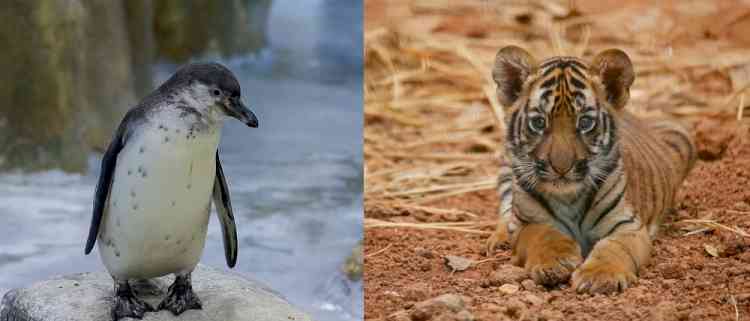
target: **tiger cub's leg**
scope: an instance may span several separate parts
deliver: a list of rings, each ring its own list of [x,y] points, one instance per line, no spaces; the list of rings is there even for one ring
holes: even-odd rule
[[[572,277],[572,286],[578,293],[605,293],[620,292],[624,290],[637,280],[637,276],[639,269],[647,264],[650,257],[651,247],[651,242],[646,226],[636,229],[617,231],[597,242],[589,255],[582,265],[575,271]]]
[[[509,166],[501,166],[498,178],[497,190],[499,198],[498,219],[498,224],[495,230],[486,241],[486,255],[491,257],[497,245],[508,240],[510,234],[515,230],[516,226],[512,219],[512,190],[513,180],[512,171]]]
[[[564,234],[551,225],[543,224],[529,224],[521,226],[513,240],[513,264],[523,266],[537,284],[552,286],[567,282],[575,269],[582,262],[581,249],[575,240]]]

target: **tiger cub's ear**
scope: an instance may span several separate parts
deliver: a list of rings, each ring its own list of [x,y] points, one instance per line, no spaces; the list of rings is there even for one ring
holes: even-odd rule
[[[533,71],[536,66],[533,58],[528,52],[521,48],[516,46],[507,46],[498,51],[496,56],[494,68],[492,74],[494,80],[498,87],[497,94],[499,102],[506,108],[512,106],[519,97],[524,83],[527,78]]]
[[[618,109],[623,108],[629,99],[629,90],[635,79],[635,75],[631,61],[624,51],[617,49],[608,49],[598,54],[594,57],[590,67],[590,73],[598,76],[604,87],[607,96],[606,98],[614,109]]]

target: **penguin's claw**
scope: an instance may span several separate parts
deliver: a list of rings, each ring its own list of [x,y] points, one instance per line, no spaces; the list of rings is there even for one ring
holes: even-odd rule
[[[146,312],[150,312],[155,311],[151,305],[135,296],[130,287],[125,282],[125,286],[121,286],[115,296],[114,305],[112,311],[112,319],[115,321],[128,317],[138,319],[142,319]]]
[[[169,310],[175,315],[179,315],[187,310],[194,309],[202,310],[202,305],[200,300],[195,293],[192,288],[189,275],[187,276],[177,276],[173,284],[169,288],[168,295],[159,305],[158,310]]]

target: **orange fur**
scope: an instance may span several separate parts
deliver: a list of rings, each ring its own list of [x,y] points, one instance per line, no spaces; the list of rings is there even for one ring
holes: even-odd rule
[[[675,121],[639,119],[624,109],[635,74],[626,54],[618,50],[608,50],[597,55],[590,65],[573,57],[555,57],[537,64],[529,54],[517,47],[505,47],[498,53],[493,77],[498,85],[498,98],[506,106],[506,121],[509,127],[507,149],[512,165],[512,188],[507,168],[501,172],[500,183],[501,203],[510,202],[513,211],[501,211],[498,227],[485,244],[489,254],[500,241],[510,239],[514,263],[524,267],[537,283],[552,286],[571,280],[573,287],[580,292],[609,293],[624,290],[637,280],[638,272],[649,262],[652,238],[656,235],[660,223],[673,204],[678,188],[695,162],[695,148],[688,133]]]

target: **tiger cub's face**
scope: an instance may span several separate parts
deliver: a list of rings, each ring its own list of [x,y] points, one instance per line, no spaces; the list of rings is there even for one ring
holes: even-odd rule
[[[620,156],[617,146],[617,131],[611,113],[625,105],[634,76],[631,63],[626,54],[618,50],[605,51],[596,56],[590,64],[574,57],[554,57],[537,64],[531,56],[521,48],[510,46],[500,50],[496,58],[493,77],[498,86],[498,99],[506,108],[505,119],[508,130],[506,138],[508,150],[513,164],[513,171],[519,185],[528,191],[534,191],[544,193],[576,195],[581,189],[598,187],[615,169]]]

